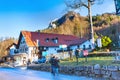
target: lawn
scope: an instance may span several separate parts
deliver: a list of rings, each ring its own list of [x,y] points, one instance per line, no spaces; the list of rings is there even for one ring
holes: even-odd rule
[[[100,64],[101,66],[104,65],[120,65],[120,63],[117,63],[113,62],[114,57],[110,56],[106,56],[108,57],[89,57],[87,58],[87,62],[85,62],[85,58],[79,58],[78,66],[79,65],[87,66],[90,65]],[[60,65],[64,65],[77,66],[76,58],[74,56],[72,60],[68,59],[65,59],[60,61]]]

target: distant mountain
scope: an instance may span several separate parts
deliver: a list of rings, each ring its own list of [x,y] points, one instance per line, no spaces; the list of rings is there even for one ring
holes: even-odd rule
[[[87,17],[83,17],[78,14],[74,12],[70,12],[64,15],[60,18],[52,21],[49,25],[47,29],[46,29],[41,32],[54,33],[65,34],[69,34],[78,36],[83,37],[84,36],[88,36],[89,31],[88,26],[88,24]]]
[[[85,17],[81,16],[77,13],[70,11],[72,12],[69,12],[61,17],[61,18],[53,20],[49,25],[47,29],[42,30],[42,32],[48,33],[52,33],[67,34],[75,35],[81,37],[88,37],[89,39],[90,33],[89,21],[88,17]],[[120,32],[120,16],[114,15],[116,14],[109,13],[105,13],[105,14],[93,16],[92,18],[93,20],[93,25],[94,33],[99,34],[105,35],[110,37],[114,40],[112,41],[118,40],[115,38],[117,38]]]

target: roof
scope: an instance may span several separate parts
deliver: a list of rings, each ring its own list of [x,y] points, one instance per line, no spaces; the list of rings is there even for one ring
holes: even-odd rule
[[[80,39],[71,40],[73,41],[68,41],[68,44],[71,45],[76,45],[84,43],[84,42],[88,40],[85,38],[78,38]]]
[[[6,48],[6,50],[9,50],[13,45],[17,47],[17,44],[16,43],[12,43],[11,45]]]
[[[23,35],[28,46],[37,46],[37,40],[39,40],[40,44],[40,46],[54,46],[52,47],[62,45],[64,44],[68,46],[71,45],[78,44],[79,42],[79,44],[83,42],[84,41],[86,40],[84,39],[80,39],[80,38],[73,35],[69,35],[59,34],[47,33],[35,32],[25,31],[21,31],[18,43],[19,46],[20,42],[20,41]],[[58,41],[58,43],[53,43],[55,42],[51,41],[55,39],[59,40]],[[49,40],[50,41],[46,42],[47,38]]]

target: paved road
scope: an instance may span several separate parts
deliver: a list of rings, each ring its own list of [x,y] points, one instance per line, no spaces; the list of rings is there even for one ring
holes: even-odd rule
[[[30,70],[23,70],[19,69],[5,68],[0,68],[0,80],[95,80],[95,79],[83,77],[73,76],[59,74],[59,76],[53,76],[51,73],[47,72],[38,71]],[[99,80],[101,80],[100,78]]]

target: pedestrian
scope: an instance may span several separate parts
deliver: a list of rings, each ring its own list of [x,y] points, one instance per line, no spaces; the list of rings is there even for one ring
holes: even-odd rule
[[[56,73],[58,75],[59,64],[57,63],[59,63],[59,59],[57,57],[53,56],[53,58],[52,56],[49,62],[51,65],[51,73],[55,76]]]
[[[79,52],[79,57],[83,57],[83,51],[80,47]]]
[[[71,49],[68,53],[69,53],[70,59],[71,60],[72,60],[72,56],[73,52]]]
[[[58,58],[59,57],[55,57],[55,61],[54,68],[55,70],[54,71],[58,76],[59,72],[59,66],[60,68],[59,63],[60,62]]]
[[[28,67],[31,63],[30,59],[28,59],[27,64]]]
[[[49,62],[51,65],[51,73],[53,73],[53,69],[55,56],[52,55],[49,61]]]
[[[79,49],[76,49],[75,52],[76,60],[78,66],[78,62],[79,54]]]

